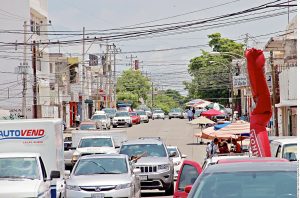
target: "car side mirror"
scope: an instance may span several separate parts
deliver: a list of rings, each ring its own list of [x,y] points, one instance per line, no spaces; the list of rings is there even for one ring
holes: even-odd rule
[[[50,178],[51,180],[55,178],[60,178],[60,171],[51,171],[50,176]]]
[[[187,194],[190,193],[191,189],[192,189],[192,185],[187,185],[184,189],[184,190]]]
[[[188,156],[184,154],[182,154],[182,158],[187,158]]]
[[[169,156],[170,157],[175,157],[176,155],[176,151],[175,153],[174,151],[170,153]]]
[[[134,174],[140,174],[141,172],[142,171],[138,168],[134,168],[133,171]]]

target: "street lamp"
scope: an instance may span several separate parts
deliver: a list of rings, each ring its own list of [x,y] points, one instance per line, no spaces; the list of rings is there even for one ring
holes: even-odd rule
[[[231,95],[232,111],[232,116],[231,114],[232,118],[232,122],[233,122],[234,116],[233,99],[233,93],[234,95],[233,88],[233,80],[232,69],[232,65],[230,64],[227,65],[227,64],[221,62],[213,61],[209,61],[209,63],[216,63],[221,64],[226,67],[229,68],[229,78],[231,82]]]

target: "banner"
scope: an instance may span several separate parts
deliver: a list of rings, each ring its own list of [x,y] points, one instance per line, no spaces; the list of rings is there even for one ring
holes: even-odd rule
[[[250,145],[253,156],[264,157],[271,157],[270,145],[267,132],[266,127],[272,115],[272,111],[270,95],[265,76],[264,67],[265,62],[265,58],[262,50],[258,50],[253,48],[246,50],[245,55],[247,59],[247,66],[252,95],[256,105],[254,109],[251,113],[250,120]]]

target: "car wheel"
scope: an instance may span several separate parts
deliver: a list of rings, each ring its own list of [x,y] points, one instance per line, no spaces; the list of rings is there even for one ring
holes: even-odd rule
[[[151,119],[154,120],[154,118]]]
[[[132,127],[132,124],[127,125],[130,127]]]
[[[172,182],[169,188],[165,190],[165,194],[166,196],[170,196],[174,194],[174,182]]]
[[[117,128],[117,125],[113,125],[113,128]]]
[[[168,118],[171,119],[171,117]]]

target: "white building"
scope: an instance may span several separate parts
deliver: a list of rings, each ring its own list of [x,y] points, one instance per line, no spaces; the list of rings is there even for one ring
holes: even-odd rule
[[[49,65],[48,46],[41,43],[48,41],[48,36],[46,32],[48,29],[49,24],[48,13],[48,0],[7,0],[5,1],[1,1],[1,13],[0,25],[1,29],[6,31],[6,33],[1,32],[0,41],[1,52],[0,53],[0,88],[3,92],[1,95],[0,107],[2,108],[9,109],[17,114],[22,114],[22,75],[17,67],[21,65],[28,65],[27,86],[27,95],[26,100],[27,112],[26,117],[28,118],[32,117],[33,94],[32,89],[34,78],[33,80],[32,57],[32,44],[34,40],[36,42],[37,56],[36,66],[37,70],[37,104],[42,105],[49,106],[50,102]],[[38,112],[42,115],[48,117],[47,112]],[[29,45],[22,45],[22,43],[26,43]],[[14,45],[11,43],[17,43]]]

